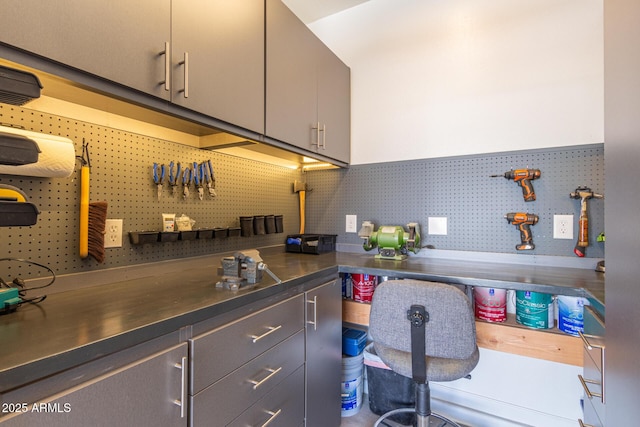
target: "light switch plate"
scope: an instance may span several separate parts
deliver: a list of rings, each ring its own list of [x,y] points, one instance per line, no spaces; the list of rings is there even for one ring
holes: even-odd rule
[[[349,233],[356,233],[358,232],[357,227],[357,215],[346,215],[346,232]]]
[[[428,235],[447,235],[447,217],[428,217]]]

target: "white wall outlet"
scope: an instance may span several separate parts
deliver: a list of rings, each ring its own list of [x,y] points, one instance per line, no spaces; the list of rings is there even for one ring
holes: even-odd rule
[[[349,233],[356,233],[358,232],[357,227],[357,215],[346,215],[346,232]]]
[[[553,230],[553,239],[573,239],[573,215],[554,215]]]
[[[104,246],[106,248],[113,248],[122,247],[123,237],[123,219],[106,219],[105,229]]]
[[[447,217],[428,217],[428,235],[447,235]]]

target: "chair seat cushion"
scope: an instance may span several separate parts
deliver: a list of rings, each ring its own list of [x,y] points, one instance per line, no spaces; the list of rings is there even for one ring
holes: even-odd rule
[[[464,377],[470,373],[475,367],[479,360],[479,351],[477,346],[471,356],[465,359],[440,358],[425,356],[427,371],[427,381],[453,381]],[[402,351],[374,342],[375,353],[395,372],[406,377],[412,378],[412,370],[411,353]]]

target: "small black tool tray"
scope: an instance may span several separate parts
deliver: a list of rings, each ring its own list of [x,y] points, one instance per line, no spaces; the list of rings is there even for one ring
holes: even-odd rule
[[[329,252],[334,252],[336,248],[336,239],[337,235],[317,234],[295,234],[287,236],[286,245],[286,251],[289,252],[302,253],[317,254]]]

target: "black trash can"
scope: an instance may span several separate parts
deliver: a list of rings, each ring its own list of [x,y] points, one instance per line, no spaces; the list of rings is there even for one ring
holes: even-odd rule
[[[369,405],[370,409],[374,414],[381,415],[392,410],[406,407],[415,408],[415,400],[416,386],[414,381],[410,378],[398,374],[386,367],[376,353],[373,344],[368,344],[364,351],[364,361],[366,369],[368,388]],[[400,413],[389,417],[390,420],[408,426],[414,426],[416,418],[415,413]]]

